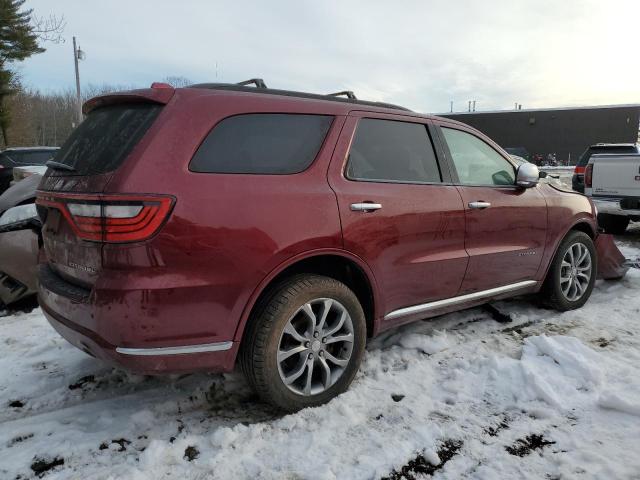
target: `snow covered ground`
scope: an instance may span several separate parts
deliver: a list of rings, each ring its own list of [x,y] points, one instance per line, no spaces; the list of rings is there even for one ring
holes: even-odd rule
[[[499,324],[497,312],[482,307],[418,323],[388,333],[370,344],[361,370],[350,391],[324,406],[286,416],[257,401],[239,374],[155,378],[135,376],[105,366],[67,344],[48,325],[39,310],[0,317],[0,479],[32,478],[39,474],[48,479],[261,479],[338,479],[419,478],[432,473],[435,479],[586,478],[611,479],[640,478],[640,271],[634,269],[620,282],[599,282],[589,303],[581,310],[558,314],[523,298],[498,303],[494,306],[513,321]],[[627,256],[640,256],[640,228],[618,241]]]

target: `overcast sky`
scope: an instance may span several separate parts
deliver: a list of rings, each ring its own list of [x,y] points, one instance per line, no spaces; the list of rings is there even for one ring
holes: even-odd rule
[[[87,57],[80,65],[82,83],[146,86],[167,76],[183,76],[195,82],[216,81],[233,82],[261,76],[270,87],[318,92],[352,89],[359,98],[394,102],[423,112],[445,112],[453,99],[455,111],[467,110],[467,100],[476,100],[477,110],[513,108],[515,102],[523,103],[523,108],[628,103],[640,103],[640,0],[529,0],[311,1],[295,0],[277,1],[133,0],[123,1],[26,0],[38,16],[53,14],[66,18],[65,44],[46,44],[47,51],[18,65],[25,84],[45,91],[74,87],[72,36],[76,36]]]

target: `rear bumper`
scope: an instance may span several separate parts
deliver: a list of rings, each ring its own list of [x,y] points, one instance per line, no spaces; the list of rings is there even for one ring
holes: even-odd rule
[[[195,372],[193,371],[228,372],[233,370],[239,344],[233,340],[192,335],[185,331],[180,335],[168,335],[175,327],[176,318],[167,319],[158,314],[153,324],[149,323],[140,309],[146,308],[139,302],[135,302],[137,292],[123,291],[119,293],[93,291],[81,298],[52,285],[50,280],[40,272],[41,282],[38,288],[38,299],[44,315],[56,331],[73,345],[92,356],[130,371],[147,374]],[[171,321],[173,328],[161,329],[162,321]]]
[[[640,209],[626,209],[621,206],[621,200],[623,199],[612,197],[590,197],[596,206],[599,214],[606,214],[631,217],[633,219],[640,218]]]

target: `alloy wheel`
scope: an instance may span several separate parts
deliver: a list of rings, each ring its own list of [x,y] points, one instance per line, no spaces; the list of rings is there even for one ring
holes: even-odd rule
[[[277,361],[280,378],[288,389],[299,395],[308,396],[321,393],[335,384],[345,371],[352,354],[354,341],[354,329],[352,320],[346,308],[338,300],[327,298],[319,298],[307,302],[298,309],[287,322],[281,336],[277,353]]]
[[[561,290],[566,299],[570,301],[576,301],[580,299],[586,291],[590,283],[593,269],[591,254],[587,246],[582,243],[574,243],[567,249],[562,260],[560,271],[560,282]]]

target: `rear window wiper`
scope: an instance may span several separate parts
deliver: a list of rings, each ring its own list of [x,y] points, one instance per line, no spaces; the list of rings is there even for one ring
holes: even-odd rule
[[[65,170],[75,172],[76,170],[74,167],[69,165],[51,160],[49,160],[44,164],[48,167],[54,169],[61,170]]]

